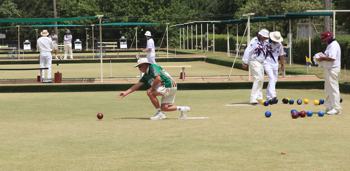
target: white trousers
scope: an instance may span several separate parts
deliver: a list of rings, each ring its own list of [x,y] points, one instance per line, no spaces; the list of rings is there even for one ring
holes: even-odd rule
[[[264,64],[264,68],[265,72],[267,75],[269,79],[269,81],[266,92],[267,97],[265,98],[270,99],[277,97],[276,90],[276,85],[278,78],[278,64],[277,67],[269,64]]]
[[[156,54],[154,53],[148,53],[146,57],[147,57],[149,63],[150,62],[152,64],[156,64]]]
[[[70,59],[73,59],[72,44],[64,44],[64,59],[67,59],[67,56],[69,53]]]
[[[257,103],[257,100],[263,99],[262,91],[263,87],[264,79],[264,69],[263,64],[257,61],[250,61],[249,64],[249,68],[251,72],[253,79],[253,84],[251,92],[250,101],[250,103]]]
[[[52,76],[51,78],[51,73],[52,57],[51,52],[43,52],[41,53],[40,54],[40,68],[49,68],[46,70],[41,70],[41,76],[42,76],[41,80],[46,80],[44,79],[51,80]]]
[[[335,109],[339,111],[343,110],[340,104],[340,96],[339,85],[338,81],[340,69],[339,68],[335,68],[327,69],[329,68],[324,68],[324,75],[325,79],[324,88],[326,97],[324,106],[329,109]]]

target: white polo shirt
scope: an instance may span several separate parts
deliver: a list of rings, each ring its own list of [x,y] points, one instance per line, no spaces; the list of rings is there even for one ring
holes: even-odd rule
[[[154,40],[151,38],[147,40],[147,44],[146,48],[149,49],[151,49],[151,51],[147,52],[147,56],[150,56],[154,57],[155,55],[155,47]]]
[[[265,58],[266,49],[267,41],[261,42],[259,41],[257,37],[254,37],[250,42],[246,49],[245,48],[244,54],[242,58],[242,60],[244,64],[248,64],[250,60],[251,61],[258,61],[262,63],[264,62]]]
[[[37,47],[40,52],[40,53],[44,53],[51,52],[53,48],[53,44],[51,39],[48,37],[40,37],[37,41]]]
[[[341,51],[339,43],[335,40],[329,44],[328,45],[325,52],[323,53],[328,57],[336,60],[332,61],[323,61],[323,65],[321,65],[325,68],[339,68],[340,70],[341,64]]]
[[[267,49],[269,52],[266,54],[268,55],[265,60],[264,63],[264,65],[270,65],[276,67],[278,67],[279,63],[278,62],[279,56],[282,56],[286,54],[284,51],[283,46],[281,43],[276,43],[270,42]]]
[[[64,44],[72,44],[72,35],[70,34],[66,34],[68,35],[64,35]]]

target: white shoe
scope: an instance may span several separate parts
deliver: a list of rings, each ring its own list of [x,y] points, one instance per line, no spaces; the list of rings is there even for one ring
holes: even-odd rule
[[[187,119],[187,116],[185,112],[181,112],[180,117],[177,119],[183,120]]]
[[[332,109],[328,111],[327,114],[330,115],[335,115],[339,114],[339,111],[335,109]]]
[[[157,112],[154,116],[150,117],[150,120],[159,120],[166,119],[166,115],[162,112]]]
[[[188,106],[179,106],[179,110],[182,112],[188,112],[192,109]]]

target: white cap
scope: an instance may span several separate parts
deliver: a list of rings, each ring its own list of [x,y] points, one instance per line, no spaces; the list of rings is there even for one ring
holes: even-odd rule
[[[146,31],[144,35],[150,37],[151,37],[151,32],[150,31]]]
[[[137,67],[142,64],[146,63],[151,64],[148,60],[147,58],[139,58],[137,62],[137,65],[134,66]]]
[[[278,31],[274,31],[276,32],[270,32],[270,38],[272,41],[281,43],[283,40],[283,39],[280,32]]]
[[[258,34],[262,36],[262,37],[269,38],[269,31],[267,29],[263,29],[259,31]]]

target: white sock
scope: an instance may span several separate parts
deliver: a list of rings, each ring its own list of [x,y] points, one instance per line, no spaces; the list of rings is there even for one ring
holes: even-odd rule
[[[159,108],[155,109],[158,111],[156,112],[161,112],[161,109]]]
[[[177,106],[177,110],[180,111],[182,107],[183,106]]]

